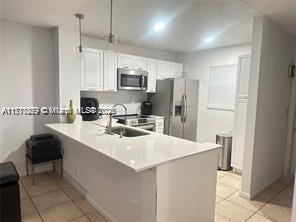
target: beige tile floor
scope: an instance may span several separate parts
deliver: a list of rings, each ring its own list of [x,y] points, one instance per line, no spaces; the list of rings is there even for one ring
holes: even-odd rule
[[[216,202],[216,222],[286,222],[290,222],[292,209],[293,187],[293,181],[283,179],[279,180],[267,189],[261,193],[258,197],[251,201],[249,201],[239,196],[241,184],[241,177],[240,175],[229,172],[218,171]]]
[[[22,222],[69,222],[67,221],[76,222],[107,222],[107,220],[92,206],[64,179],[62,179],[52,172],[48,172],[36,175],[36,185],[32,185],[31,177],[22,177],[20,181],[21,205]]]
[[[28,222],[107,222],[107,220],[93,207],[64,179],[59,178],[54,172],[48,172],[36,175],[36,185],[32,185],[31,177],[22,177],[20,183],[21,200],[22,222]],[[292,181],[284,180],[280,180],[259,195],[256,199],[249,201],[240,197],[239,194],[241,183],[241,176],[230,172],[218,171],[216,203],[216,222],[289,222],[291,217],[291,213],[293,193],[293,185]]]

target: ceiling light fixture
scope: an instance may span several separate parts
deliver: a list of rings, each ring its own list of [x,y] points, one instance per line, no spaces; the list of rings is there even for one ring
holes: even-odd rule
[[[113,34],[113,0],[110,0],[111,5],[110,10],[110,30],[109,35],[104,37],[105,39],[105,43],[106,49],[111,51],[115,51],[116,43],[117,45],[117,40],[115,34]]]
[[[154,30],[158,32],[159,31],[163,30],[164,29],[166,24],[162,21],[158,22],[154,25]]]
[[[216,39],[213,37],[209,37],[204,40],[204,41],[208,43],[212,42]]]
[[[83,49],[82,44],[82,37],[81,24],[81,20],[84,19],[84,15],[79,13],[78,13],[74,15],[76,16],[75,17],[79,19],[79,52],[82,53],[82,47]]]

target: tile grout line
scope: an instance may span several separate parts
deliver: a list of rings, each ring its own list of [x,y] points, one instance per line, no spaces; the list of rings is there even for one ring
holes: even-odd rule
[[[23,184],[23,182],[21,181],[23,188],[27,193],[28,195],[28,200],[29,198],[35,208],[37,213],[41,219],[43,221],[41,222],[45,222],[40,213],[35,204],[31,198],[31,197],[27,190]],[[28,215],[32,215],[36,213],[35,212],[31,214]]]

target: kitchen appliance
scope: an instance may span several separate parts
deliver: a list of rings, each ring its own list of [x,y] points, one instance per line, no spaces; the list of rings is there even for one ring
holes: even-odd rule
[[[147,90],[148,72],[139,70],[126,69],[118,68],[117,72],[118,78],[118,89],[123,90],[140,90],[145,91]]]
[[[81,101],[81,112],[82,120],[85,121],[93,121],[99,119],[100,115],[99,110],[99,103],[97,99],[95,98],[82,97],[80,103]]]
[[[142,102],[141,107],[141,114],[144,115],[152,115],[152,103],[148,101],[144,102]]]
[[[191,79],[183,78],[171,78],[173,79],[157,80],[157,89],[155,94],[150,97],[150,101],[153,105],[152,110],[152,114],[154,115],[165,116],[165,134],[193,141],[196,141],[197,127],[198,93],[199,95],[199,81]]]
[[[145,115],[131,114],[127,114],[129,115],[119,115],[112,117],[119,120],[118,121],[119,123],[124,124],[126,118],[127,122],[126,125],[127,125],[143,129],[151,131],[155,131],[155,118],[150,117]]]

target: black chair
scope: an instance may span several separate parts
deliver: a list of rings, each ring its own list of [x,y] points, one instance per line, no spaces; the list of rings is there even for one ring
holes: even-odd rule
[[[20,199],[19,180],[19,176],[17,172],[13,163],[11,162],[6,162],[4,163],[0,163],[0,199],[1,203],[0,206],[0,221],[3,222],[21,222],[21,216]]]
[[[55,161],[58,160],[60,161],[60,176],[63,177],[63,150],[61,146],[61,142],[57,136],[56,135],[48,134],[39,134],[37,135],[32,135],[26,142],[27,149],[26,150],[26,167],[27,175],[29,175],[29,169],[28,165],[29,161],[31,163],[31,167],[33,184],[35,184],[35,178],[34,165],[37,164],[51,161],[53,165],[53,170],[55,170]]]

